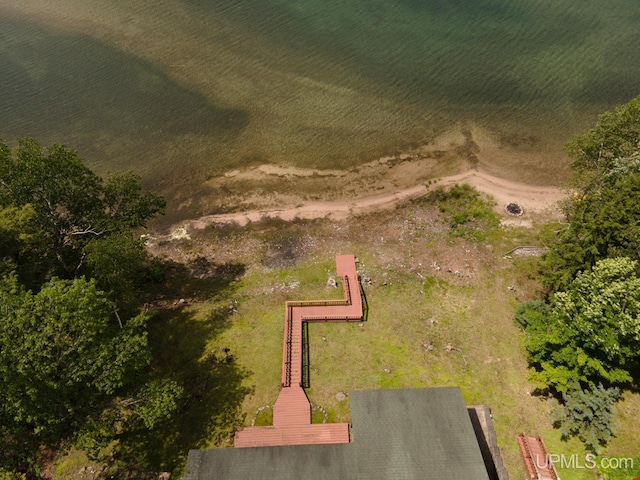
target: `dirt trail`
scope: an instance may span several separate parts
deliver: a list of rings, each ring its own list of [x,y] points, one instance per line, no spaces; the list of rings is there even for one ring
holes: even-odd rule
[[[329,218],[342,221],[352,215],[367,213],[381,209],[393,208],[400,202],[420,197],[438,186],[467,183],[481,192],[491,195],[496,200],[496,209],[502,211],[507,203],[514,202],[522,206],[526,213],[541,212],[551,209],[565,196],[565,192],[557,187],[529,185],[500,178],[477,169],[471,169],[462,173],[441,178],[430,185],[419,185],[387,193],[368,196],[348,201],[314,201],[295,206],[287,206],[282,208],[249,210],[241,212],[206,216],[182,223],[183,227],[189,229],[202,229],[212,224],[221,223],[236,223],[242,226],[266,218],[278,218],[283,220]]]

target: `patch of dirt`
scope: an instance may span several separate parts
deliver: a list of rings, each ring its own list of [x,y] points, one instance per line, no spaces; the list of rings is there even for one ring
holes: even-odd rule
[[[304,249],[299,239],[294,236],[283,236],[275,239],[269,242],[267,249],[262,258],[261,264],[269,268],[286,268],[294,266],[300,257],[304,255]]]

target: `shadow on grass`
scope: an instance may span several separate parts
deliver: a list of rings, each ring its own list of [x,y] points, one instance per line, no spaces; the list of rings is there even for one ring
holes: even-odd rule
[[[244,273],[244,266],[235,264],[214,266],[206,278],[194,278],[188,267],[172,266],[173,272],[162,288],[170,290],[173,286],[182,285],[170,294],[183,297],[186,290],[197,288],[200,292],[198,298],[209,298],[209,302],[180,308],[168,308],[157,310],[149,323],[149,340],[153,354],[153,361],[149,374],[151,378],[169,378],[178,382],[184,389],[178,410],[173,416],[151,430],[143,429],[125,432],[120,436],[110,465],[101,478],[134,479],[158,478],[159,472],[171,472],[171,478],[181,478],[189,450],[217,446],[231,446],[230,442],[236,427],[244,423],[241,413],[241,404],[250,390],[241,384],[248,373],[236,364],[226,354],[226,346],[217,344],[216,339],[232,322],[233,310],[228,307],[235,290],[234,281]]]

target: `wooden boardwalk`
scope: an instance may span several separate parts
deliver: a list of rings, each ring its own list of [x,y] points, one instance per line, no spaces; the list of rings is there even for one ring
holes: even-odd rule
[[[527,471],[528,479],[533,480],[558,480],[558,476],[555,467],[551,461],[545,444],[540,436],[535,437],[527,436],[522,433],[517,435],[517,440],[524,463]]]
[[[283,344],[282,389],[273,408],[273,426],[261,427],[246,427],[238,430],[235,435],[235,447],[344,443],[349,443],[349,424],[311,424],[311,408],[303,387],[303,322],[328,322],[361,321],[363,317],[363,308],[354,256],[350,255],[336,256],[337,273],[342,279],[344,298],[338,300],[286,301]]]

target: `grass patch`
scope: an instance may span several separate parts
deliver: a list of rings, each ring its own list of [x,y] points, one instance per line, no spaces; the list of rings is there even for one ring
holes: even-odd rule
[[[446,219],[451,229],[451,234],[456,237],[462,237],[474,241],[485,241],[488,231],[496,228],[499,224],[499,218],[493,209],[477,190],[467,184],[457,185],[446,187],[439,187],[433,190],[425,197],[425,201],[434,203]]]

